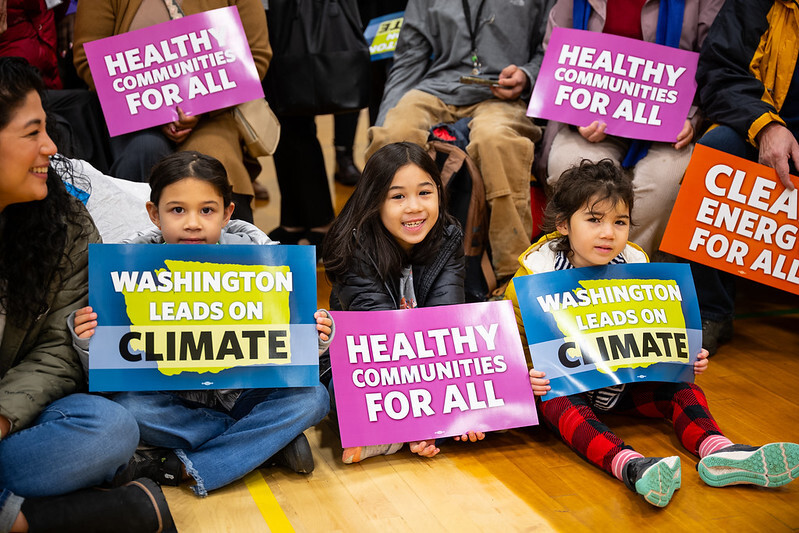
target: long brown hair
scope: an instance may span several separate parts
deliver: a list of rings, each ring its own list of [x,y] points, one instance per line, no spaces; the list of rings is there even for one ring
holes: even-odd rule
[[[376,151],[367,162],[354,192],[331,227],[324,242],[324,265],[327,276],[334,284],[340,276],[358,265],[353,259],[358,246],[366,250],[375,262],[378,273],[383,280],[398,278],[403,267],[409,264],[423,264],[431,260],[434,256],[443,237],[446,226],[457,222],[447,212],[446,192],[443,188],[439,171],[434,161],[423,148],[412,143],[401,142],[387,145]],[[439,198],[439,218],[423,241],[412,248],[409,254],[405,252],[382,224],[380,212],[396,172],[405,165],[415,165],[431,177],[437,189]]]

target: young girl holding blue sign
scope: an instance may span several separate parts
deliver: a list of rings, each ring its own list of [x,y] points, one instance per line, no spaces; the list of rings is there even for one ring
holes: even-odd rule
[[[465,303],[464,282],[465,270],[462,232],[455,221],[446,211],[446,199],[438,169],[428,154],[420,147],[412,143],[402,142],[387,145],[376,152],[367,162],[358,186],[331,227],[324,245],[324,267],[332,285],[330,309],[350,311],[392,310]],[[343,451],[342,462],[353,463],[376,455],[397,453],[404,443],[348,448]],[[440,451],[434,442],[421,441],[409,444],[411,451],[425,457],[433,457]],[[482,432],[470,432],[455,439],[474,442],[485,438]]]
[[[582,457],[620,480],[655,506],[664,507],[681,484],[680,457],[645,457],[626,444],[598,419],[597,413],[607,411],[644,417],[670,419],[684,447],[700,457],[698,468],[701,479],[711,486],[720,487],[735,484],[750,484],[772,487],[788,483],[799,474],[799,445],[791,443],[773,443],[758,447],[734,444],[724,436],[710,413],[704,392],[694,383],[639,382],[618,385],[584,393],[554,398],[540,403],[540,411],[548,426]],[[546,210],[545,230],[551,232],[520,256],[521,267],[515,276],[573,268],[648,261],[646,254],[628,240],[634,196],[632,182],[610,159],[592,163],[584,159],[581,164],[566,171],[560,178]],[[545,373],[534,369],[529,372],[531,385],[536,396],[544,396],[550,389]],[[526,342],[514,283],[510,283],[506,298],[513,299],[524,346]],[[695,374],[702,374],[708,366],[708,352],[702,348],[694,365]]]
[[[194,479],[193,491],[200,496],[242,477],[271,458],[299,473],[310,473],[314,467],[311,451],[303,431],[325,418],[329,408],[328,393],[321,384],[314,387],[170,392],[126,392],[114,394],[113,399],[132,413],[139,425],[142,443],[162,447],[162,451],[137,452],[129,467],[133,475],[150,477],[164,484],[177,485],[184,479]],[[234,207],[226,171],[217,159],[195,152],[178,152],[163,159],[154,167],[150,178],[151,194],[147,209],[157,230],[135,236],[130,243],[245,244],[274,244],[259,229],[243,221],[229,221]],[[83,352],[85,367],[88,361],[88,341],[97,325],[97,316],[89,306],[75,313],[74,330],[76,348]],[[325,310],[315,312],[321,354],[327,347],[332,337],[333,321]]]

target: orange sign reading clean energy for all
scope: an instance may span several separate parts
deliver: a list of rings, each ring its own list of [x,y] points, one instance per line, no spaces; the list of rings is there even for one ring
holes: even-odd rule
[[[799,295],[799,247],[796,242],[799,235],[799,189],[788,191],[780,181],[774,169],[697,144],[691,159],[661,245],[660,250]],[[792,176],[793,183],[799,188],[799,179]]]

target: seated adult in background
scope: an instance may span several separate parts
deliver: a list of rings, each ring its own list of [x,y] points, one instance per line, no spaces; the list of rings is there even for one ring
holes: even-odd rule
[[[48,163],[57,150],[46,131],[46,117],[41,105],[42,82],[33,68],[20,58],[0,58],[0,259],[0,531],[68,531],[143,531],[170,530],[173,523],[160,488],[146,479],[108,491],[78,491],[84,488],[120,479],[138,443],[139,433],[135,420],[125,409],[104,397],[76,393],[85,388],[85,377],[67,326],[69,313],[87,304],[88,276],[88,244],[100,239],[83,205],[68,194],[61,180]]]
[[[794,189],[788,173],[796,175],[799,162],[799,71],[796,67],[799,46],[796,39],[799,34],[799,3],[795,0],[727,0],[709,34],[701,51],[697,75],[702,106],[708,117],[716,124],[698,143],[774,168],[783,184],[789,189]],[[719,344],[732,338],[735,291],[735,276],[698,264],[691,264],[703,323],[703,346],[713,355]]]
[[[606,123],[599,121],[577,128],[551,122],[547,137],[553,136],[548,163],[548,183],[553,186],[565,170],[585,159],[596,161],[608,158],[631,170],[636,204],[636,224],[630,228],[630,240],[638,245],[651,256],[657,251],[678,193],[680,183],[693,151],[693,141],[702,115],[692,106],[689,116],[674,143],[655,142],[647,143],[605,134]],[[544,48],[548,43],[554,27],[565,27],[612,34],[692,51],[698,51],[724,0],[687,0],[680,2],[669,0],[628,0],[616,2],[605,0],[559,0],[550,13]],[[587,13],[588,17],[584,27],[581,22]]]
[[[376,125],[368,131],[367,159],[381,147],[394,142],[405,141],[426,145],[431,125],[470,117],[470,139],[467,152],[481,170],[490,211],[489,236],[493,267],[501,287],[507,283],[518,268],[518,256],[529,246],[533,229],[530,202],[530,180],[535,144],[541,137],[541,131],[526,115],[525,97],[529,97],[543,58],[541,47],[546,17],[554,0],[531,0],[512,2],[505,0],[473,0],[438,2],[409,0]],[[477,74],[487,78],[499,78],[500,88],[459,83],[459,77]]]
[[[253,222],[251,202],[254,195],[252,180],[261,169],[252,168],[253,177],[245,165],[242,144],[233,115],[227,109],[189,117],[178,107],[179,120],[158,127],[114,137],[110,141],[114,160],[109,173],[114,176],[135,181],[147,182],[153,164],[176,150],[192,150],[212,156],[223,163],[233,187],[236,208],[232,217]],[[139,29],[171,20],[164,0],[79,0],[76,18],[74,55],[77,72],[90,87],[95,88],[83,45],[87,42]],[[185,16],[228,6],[237,6],[259,76],[264,77],[272,54],[268,39],[268,32],[262,4],[259,0],[198,0],[181,4]]]

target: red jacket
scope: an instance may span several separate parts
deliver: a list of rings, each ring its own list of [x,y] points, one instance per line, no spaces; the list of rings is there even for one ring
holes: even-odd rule
[[[55,21],[53,10],[47,8],[44,0],[8,0],[7,9],[8,30],[0,36],[0,56],[17,56],[25,58],[28,62],[39,69],[47,88],[52,89],[62,89],[62,84],[58,73],[57,58],[57,37]]]

